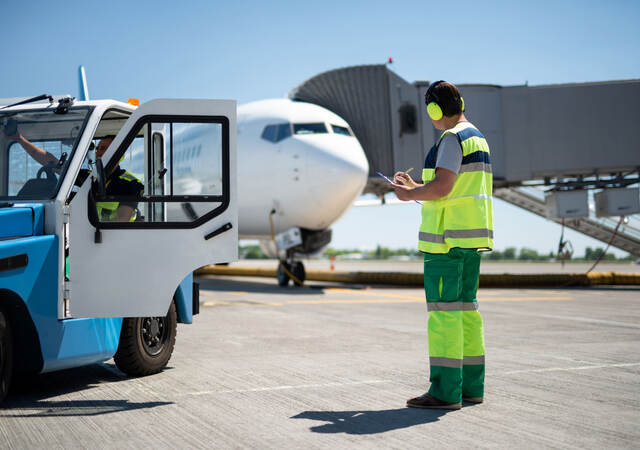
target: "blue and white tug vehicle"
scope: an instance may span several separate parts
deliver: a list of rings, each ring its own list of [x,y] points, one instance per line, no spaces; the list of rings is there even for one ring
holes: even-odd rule
[[[24,373],[42,373],[91,364],[113,358],[118,368],[134,377],[160,372],[171,358],[178,323],[191,323],[199,305],[197,285],[193,284],[192,270],[204,265],[237,260],[236,137],[236,103],[229,100],[201,100],[157,99],[138,106],[113,100],[76,101],[70,96],[41,96],[29,99],[0,100],[0,402],[6,397],[13,376]],[[144,186],[136,196],[112,189],[111,182],[122,173]],[[193,176],[189,158],[208,156],[197,177]],[[46,164],[33,157],[34,148],[47,154]],[[109,145],[100,158],[96,149],[104,138]],[[103,213],[127,206],[128,215]]]

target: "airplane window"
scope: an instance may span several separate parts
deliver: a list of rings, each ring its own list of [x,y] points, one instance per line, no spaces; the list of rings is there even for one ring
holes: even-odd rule
[[[276,142],[276,138],[277,126],[275,125],[269,125],[264,128],[264,129],[261,137],[266,140],[270,141],[271,142]]]
[[[332,124],[331,126],[335,134],[339,134],[349,136],[351,136],[350,130],[346,127],[341,126]]]
[[[263,131],[261,137],[264,139],[274,143],[278,142],[290,136],[291,136],[291,123],[285,123],[283,124],[279,124],[267,125]]]
[[[293,124],[294,130],[294,134],[313,134],[328,133],[327,129],[324,123],[303,123],[299,124]]]
[[[285,124],[281,124],[277,126],[277,138],[276,136],[277,141],[280,141],[290,136],[291,136],[291,126],[290,122]]]

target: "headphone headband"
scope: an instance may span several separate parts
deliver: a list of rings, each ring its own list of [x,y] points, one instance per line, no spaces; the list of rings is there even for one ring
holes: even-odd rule
[[[426,92],[425,99],[425,103],[427,104],[431,102],[427,100],[430,98],[433,98],[436,102],[440,101],[436,93],[435,95],[434,89],[437,85],[443,82],[445,82],[445,80],[437,80],[439,81],[432,82],[429,86]]]

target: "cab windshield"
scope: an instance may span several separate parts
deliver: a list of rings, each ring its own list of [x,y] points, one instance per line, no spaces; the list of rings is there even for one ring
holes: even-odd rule
[[[90,111],[88,107],[70,108],[66,113],[56,114],[53,109],[4,112],[0,112],[0,200],[43,200],[55,197],[87,121]]]

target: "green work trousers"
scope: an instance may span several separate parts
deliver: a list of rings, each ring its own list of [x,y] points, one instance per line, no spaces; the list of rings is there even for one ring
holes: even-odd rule
[[[476,298],[479,280],[480,254],[474,249],[453,248],[447,254],[435,254],[429,253],[424,255],[424,284],[429,315],[428,324],[428,336],[430,363],[430,384],[429,394],[443,401],[454,403],[460,402],[462,397],[483,397],[484,393],[485,356],[482,318],[477,309],[478,304]]]

